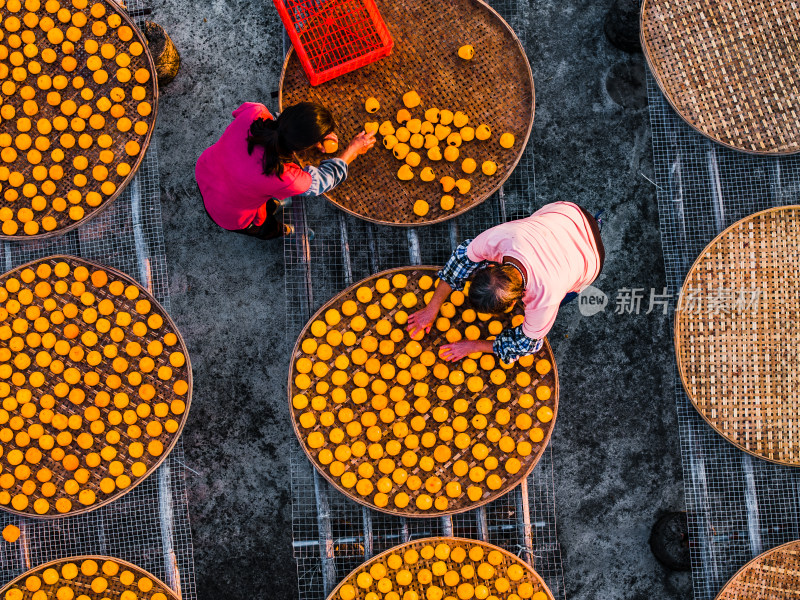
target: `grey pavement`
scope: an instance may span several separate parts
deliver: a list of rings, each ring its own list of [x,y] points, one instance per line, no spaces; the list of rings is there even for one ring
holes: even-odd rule
[[[526,12],[537,101],[534,127],[538,204],[569,199],[594,210],[605,209],[606,268],[596,285],[612,298],[606,312],[584,318],[574,305],[562,310],[550,338],[556,353],[562,389],[559,421],[553,439],[559,533],[569,599],[685,599],[691,596],[690,575],[665,571],[650,554],[647,541],[651,524],[665,511],[683,509],[683,489],[672,375],[673,352],[668,318],[661,314],[614,314],[616,290],[635,287],[662,290],[665,280],[652,175],[652,153],[641,55],[629,56],[607,44],[601,28],[609,0],[518,0]],[[281,64],[281,26],[271,2],[236,0],[156,0],[152,18],[169,32],[182,55],[182,70],[174,82],[162,90],[157,135],[161,165],[162,200],[173,315],[187,340],[195,371],[195,395],[185,437],[187,473],[199,599],[297,597],[295,565],[292,558],[290,488],[287,444],[291,441],[285,387],[287,367],[284,325],[283,252],[281,242],[261,242],[221,231],[206,218],[194,181],[193,166],[201,151],[216,139],[230,120],[230,112],[244,101],[261,101],[275,109],[270,93],[277,88]]]

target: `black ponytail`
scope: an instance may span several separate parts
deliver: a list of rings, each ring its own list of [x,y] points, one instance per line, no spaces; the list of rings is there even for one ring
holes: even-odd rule
[[[335,120],[328,109],[318,104],[304,102],[287,108],[274,120],[259,118],[252,123],[247,140],[248,144],[248,153],[252,155],[254,149],[257,145],[264,149],[262,164],[263,174],[268,175],[276,174],[279,178],[284,172],[283,163],[291,159],[292,153],[304,151],[320,142],[335,129]]]
[[[281,160],[281,154],[279,141],[278,124],[277,120],[260,118],[252,123],[247,140],[248,142],[248,154],[252,155],[255,146],[260,146],[264,148],[262,164],[263,173],[267,175],[275,173],[279,176],[283,174],[283,166]]]

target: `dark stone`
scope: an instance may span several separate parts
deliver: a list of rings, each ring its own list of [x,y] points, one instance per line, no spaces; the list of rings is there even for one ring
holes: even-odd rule
[[[640,0],[615,0],[605,17],[604,31],[607,38],[614,46],[626,52],[633,53],[638,53],[642,52],[639,33],[640,17]]]
[[[676,571],[687,571],[691,569],[689,546],[689,536],[687,516],[685,512],[671,512],[664,515],[654,524],[649,541],[652,552],[658,561],[668,569]]]
[[[177,76],[180,66],[180,56],[174,44],[169,36],[160,25],[146,20],[144,28],[144,33],[148,42],[148,46],[156,66],[156,70],[159,86],[164,86],[171,82]]]
[[[605,84],[608,94],[615,103],[624,108],[640,109],[647,105],[646,74],[642,57],[630,57],[627,59],[614,65],[607,74]]]

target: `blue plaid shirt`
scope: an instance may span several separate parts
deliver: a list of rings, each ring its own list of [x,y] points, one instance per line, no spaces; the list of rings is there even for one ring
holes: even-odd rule
[[[309,166],[304,167],[303,170],[311,175],[312,181],[310,188],[299,196],[303,197],[314,197],[319,196],[329,191],[337,186],[348,177],[348,164],[343,160],[339,158],[325,159],[320,163],[319,167]]]
[[[534,354],[540,350],[543,344],[543,339],[537,340],[524,335],[521,325],[514,328],[504,330],[493,340],[493,352],[498,355],[504,363],[511,363],[523,356]],[[489,261],[474,262],[468,258],[467,249],[473,239],[469,239],[460,244],[455,250],[445,266],[438,272],[438,277],[454,290],[462,291],[467,280],[475,271],[488,265]]]

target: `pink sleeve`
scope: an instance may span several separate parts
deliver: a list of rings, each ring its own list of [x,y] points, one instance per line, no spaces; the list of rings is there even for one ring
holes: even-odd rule
[[[254,114],[254,118],[262,113],[266,113],[271,116],[267,108],[262,104],[250,102],[245,102],[231,113],[235,119],[247,110],[252,110]]]
[[[468,245],[467,252],[467,256],[471,262],[480,262],[485,260],[498,262],[502,260],[503,256],[502,251],[498,252],[498,249],[494,241],[495,236],[492,229],[488,229],[479,235]]]
[[[559,308],[558,304],[537,308],[525,311],[525,319],[522,325],[522,332],[528,337],[532,339],[543,339],[551,329],[555,321]]]
[[[285,164],[285,169],[281,179],[283,184],[281,188],[275,190],[275,198],[282,199],[301,194],[309,190],[312,183],[312,179],[311,175],[293,163]]]

